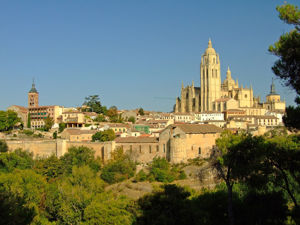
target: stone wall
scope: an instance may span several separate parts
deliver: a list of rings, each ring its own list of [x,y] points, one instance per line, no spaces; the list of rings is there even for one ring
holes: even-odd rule
[[[74,146],[75,147],[84,146],[93,149],[96,157],[100,157],[101,159],[106,160],[110,159],[111,153],[115,147],[115,142],[106,142],[102,143],[98,142],[74,142],[63,140],[58,139],[56,140],[19,140],[9,141],[11,140],[6,141],[9,148],[9,151],[13,151],[20,148],[24,150],[32,152],[34,157],[48,157],[52,155],[57,155],[55,156],[60,157],[66,153],[70,147]]]

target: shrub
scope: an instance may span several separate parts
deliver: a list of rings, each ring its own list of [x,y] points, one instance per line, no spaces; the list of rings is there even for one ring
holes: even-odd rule
[[[34,131],[30,130],[23,130],[23,133],[28,136],[32,136],[34,133]]]
[[[177,179],[184,179],[186,178],[186,174],[177,166],[175,165],[172,167],[168,161],[164,158],[160,158],[158,157],[153,160],[150,170],[150,173],[148,177],[148,178],[151,182],[153,179],[157,181],[167,183],[172,182]]]
[[[92,137],[92,141],[98,141],[102,142],[111,141],[115,139],[116,137],[114,131],[111,129],[106,129],[108,130],[98,132],[93,135]]]
[[[122,150],[121,148],[116,150],[116,151],[113,155],[113,160],[110,162],[105,166],[104,167],[101,172],[101,178],[105,181],[110,184],[116,183],[130,178],[134,176],[136,169],[136,165],[128,156],[123,154],[123,148]]]
[[[143,171],[145,170],[140,170],[137,174],[135,178],[135,181],[140,182],[147,180],[147,174]]]
[[[5,141],[4,140],[0,140],[0,152],[7,152],[8,151],[8,147]]]

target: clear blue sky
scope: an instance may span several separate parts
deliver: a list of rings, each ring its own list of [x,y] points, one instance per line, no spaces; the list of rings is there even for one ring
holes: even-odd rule
[[[227,67],[230,66],[233,78],[238,78],[240,84],[253,85],[255,95],[260,95],[263,100],[268,93],[272,77],[271,67],[276,58],[268,53],[268,46],[276,41],[280,35],[292,29],[280,20],[275,9],[276,5],[284,4],[282,0],[259,0],[245,1],[237,0],[193,1],[157,0],[145,1],[137,0],[103,1],[81,0],[21,1],[8,0],[0,2],[0,76],[1,80],[0,97],[0,110],[14,104],[27,106],[27,93],[31,87],[32,77],[36,79],[36,85],[39,92],[41,105],[80,106],[87,95],[99,94],[104,105],[110,106],[115,105],[121,109],[131,109],[139,107],[149,110],[170,111],[180,91],[181,83],[190,84],[194,79],[196,87],[200,85],[199,65],[201,57],[207,46],[208,38],[212,39],[213,46],[220,55],[222,80],[224,79]],[[292,104],[295,96],[293,90],[282,87],[278,78],[275,82],[277,91],[285,98],[288,104]],[[174,100],[158,99],[154,97],[174,98]],[[299,5],[299,0],[287,1]]]

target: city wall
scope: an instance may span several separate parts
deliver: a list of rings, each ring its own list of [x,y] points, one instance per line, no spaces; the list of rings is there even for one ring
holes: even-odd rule
[[[6,142],[9,148],[9,151],[13,151],[17,149],[22,149],[31,152],[35,158],[38,157],[48,157],[54,155],[60,157],[66,153],[70,147],[74,146],[75,147],[84,146],[93,149],[95,152],[95,157],[99,157],[103,160],[107,160],[111,158],[111,153],[115,147],[115,142],[106,142],[102,143],[98,142],[75,142],[64,140],[56,139],[58,140],[7,140]]]

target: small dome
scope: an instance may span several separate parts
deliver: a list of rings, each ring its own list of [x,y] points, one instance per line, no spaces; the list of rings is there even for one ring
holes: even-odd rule
[[[32,87],[29,92],[30,93],[38,93],[38,92],[35,86],[35,84],[33,81]]]
[[[214,48],[213,49],[211,41],[209,38],[208,46],[205,52],[206,55],[211,54],[216,54],[216,52]]]

